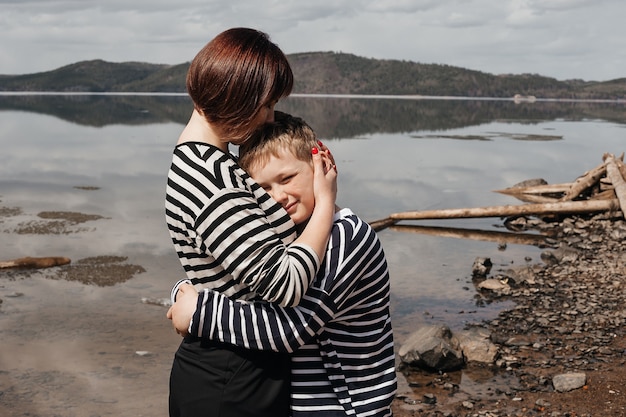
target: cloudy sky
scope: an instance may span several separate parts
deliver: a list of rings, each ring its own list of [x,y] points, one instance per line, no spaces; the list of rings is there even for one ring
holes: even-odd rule
[[[366,57],[452,65],[492,73],[535,73],[563,80],[573,78],[600,81],[626,77],[626,35],[622,28],[626,9],[625,0],[244,0],[189,0],[182,2],[167,0],[0,0],[0,74],[20,74],[47,71],[82,60],[101,59],[114,62],[134,61],[174,64],[190,61],[198,50],[218,32],[233,26],[248,26],[264,30],[287,53],[318,51],[344,52]]]

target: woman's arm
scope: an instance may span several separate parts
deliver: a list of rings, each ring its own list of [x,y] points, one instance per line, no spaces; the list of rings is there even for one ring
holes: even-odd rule
[[[237,298],[253,291],[264,299],[284,306],[297,305],[313,279],[319,267],[331,222],[336,188],[336,173],[331,172],[318,175],[318,183],[320,203],[316,209],[311,226],[300,240],[287,245],[290,230],[287,215],[260,188],[251,195],[228,155],[188,144],[176,150],[168,179],[168,193],[166,201],[166,211],[171,235],[189,279],[198,284],[205,285]],[[318,155],[315,159],[318,167],[323,165],[322,155]]]
[[[312,152],[314,172],[314,177],[313,184],[314,190],[315,206],[312,214],[305,228],[294,243],[306,245],[312,248],[318,256],[320,260],[323,259],[329,237],[336,206],[337,186],[337,172],[331,160],[326,152],[321,152],[315,147]]]
[[[337,192],[337,171],[330,168],[330,161],[327,154],[314,150],[312,155],[314,170],[314,178],[313,183],[315,198],[315,206],[312,214],[305,228],[298,237],[289,247],[287,254],[305,257],[309,250],[313,250],[317,257],[314,269],[313,275],[317,272],[320,263],[324,257],[332,226],[336,206],[335,204]],[[254,281],[243,280],[263,299],[270,302],[274,302],[282,306],[295,306],[299,303],[314,277],[305,273],[297,263],[276,262],[275,258],[268,256],[263,264],[268,265],[276,264],[268,270],[274,270],[278,272],[266,274],[264,279],[258,279]],[[289,266],[290,270],[286,275],[292,278],[287,282],[280,279],[281,274],[281,265]],[[298,280],[297,276],[306,278]]]

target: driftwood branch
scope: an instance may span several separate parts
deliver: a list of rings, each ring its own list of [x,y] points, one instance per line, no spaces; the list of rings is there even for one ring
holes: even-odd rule
[[[7,268],[44,268],[63,265],[69,264],[72,261],[68,258],[62,257],[25,257],[7,261],[0,261],[0,269]]]
[[[582,192],[598,183],[601,177],[603,177],[606,173],[606,161],[577,179],[576,179],[570,188],[560,200],[561,201],[570,201],[574,199],[579,196]]]
[[[538,194],[528,194],[523,193],[519,194],[511,194],[511,196],[516,198],[521,201],[527,203],[543,204],[550,203],[554,203],[559,201],[558,198],[550,197]]]
[[[397,221],[390,218],[385,218],[387,219],[383,219],[369,222],[370,226],[376,231],[379,231],[395,224]]]
[[[565,183],[561,184],[550,184],[540,185],[521,187],[517,186],[495,191],[499,193],[508,195],[529,194],[533,195],[554,194],[561,194],[565,193],[569,191],[573,184],[571,183]]]
[[[626,183],[623,178],[614,156],[610,154],[605,155],[605,161],[607,165],[607,176],[611,181],[614,187],[615,196],[616,195],[623,212],[626,208]]]
[[[624,156],[623,152],[622,154],[620,157],[620,158],[615,159],[615,162],[618,167],[622,177],[626,179],[626,167],[623,162]]]
[[[516,244],[543,246],[548,244],[546,236],[538,235],[517,233],[496,231],[489,231],[474,229],[469,229],[429,226],[406,225],[394,225],[389,228],[394,231],[409,232],[435,236],[495,242],[499,243]]]
[[[626,210],[626,167],[623,162],[624,154],[617,158],[611,154],[606,153],[603,157],[603,163],[579,177],[573,183],[531,185],[537,181],[526,181],[515,186],[495,191],[496,192],[513,196],[527,204],[432,210],[402,212],[391,214],[388,218],[371,222],[372,227],[377,231],[391,226],[396,230],[404,230],[403,226],[397,226],[396,223],[403,220],[441,219],[491,217],[510,217],[530,215],[580,214],[602,212],[608,212],[623,217]],[[438,229],[431,229],[434,232],[442,232]],[[583,192],[585,198],[581,199]],[[420,229],[424,231],[429,229]]]
[[[404,212],[391,214],[389,217],[394,220],[446,219],[457,218],[502,217],[529,215],[568,214],[578,213],[611,211],[618,210],[620,207],[617,199],[609,200],[594,200],[574,201],[539,204],[492,206],[473,208],[449,209],[418,211]]]
[[[600,192],[589,197],[589,199],[596,200],[607,200],[614,199],[617,197],[613,188],[612,188]]]

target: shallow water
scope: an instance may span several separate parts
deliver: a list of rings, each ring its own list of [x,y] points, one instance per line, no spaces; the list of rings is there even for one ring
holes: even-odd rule
[[[27,278],[0,271],[0,393],[0,413],[16,401],[27,402],[23,412],[65,415],[166,415],[167,375],[178,338],[169,328],[164,308],[141,303],[141,297],[167,298],[171,284],[182,275],[164,223],[163,200],[171,149],[188,116],[189,104],[179,97],[80,97],[1,97],[0,106],[0,261],[27,256],[66,256],[74,261],[97,256],[123,256],[129,265],[140,265],[147,271],[110,286],[87,285],[81,282],[53,279],[40,271]],[[530,178],[543,178],[550,183],[569,182],[601,163],[604,151],[619,155],[624,151],[624,104],[535,103],[519,105],[498,101],[467,101],[319,98],[296,97],[280,104],[283,109],[305,117],[331,149],[339,167],[339,205],[349,207],[370,222],[401,211],[518,204],[513,198],[493,192]],[[461,239],[387,228],[379,233],[390,265],[392,285],[392,311],[397,344],[421,323],[445,323],[453,328],[495,317],[508,303],[488,303],[479,296],[471,283],[471,267],[476,257],[491,257],[495,270],[539,261],[540,247],[508,243],[504,249],[497,241]],[[21,226],[43,221],[36,215],[42,211],[94,214],[104,218],[68,226],[58,234],[20,234]],[[409,224],[504,232],[501,218],[401,222]],[[141,357],[136,351],[147,351],[151,354]]]
[[[386,218],[390,213],[417,210],[516,204],[516,199],[493,192],[530,178],[542,178],[551,183],[569,182],[601,162],[603,152],[619,153],[623,152],[624,104],[546,103],[518,104],[495,101],[361,99],[296,97],[282,103],[282,108],[307,119],[331,149],[340,169],[338,204],[349,207],[368,221]],[[173,256],[164,222],[163,207],[164,186],[172,145],[186,120],[189,105],[184,97],[51,97],[2,97],[0,119],[0,197],[2,206],[20,208],[23,214],[4,218],[2,258],[57,255],[75,259],[104,255],[126,256],[149,269],[153,259]],[[490,257],[497,267],[524,264],[527,257],[537,262],[540,249],[532,246],[510,244],[502,251],[497,242],[448,238],[388,229],[380,232],[390,265],[398,318],[409,314],[414,319],[443,320],[454,326],[495,315],[500,307],[491,305],[476,307],[475,290],[467,283],[475,257]],[[84,223],[82,232],[54,235],[11,235],[13,224],[25,221],[42,211],[66,211],[101,215],[105,219]],[[500,218],[405,222],[412,224],[486,230],[503,230]],[[176,261],[149,273],[156,290],[147,296],[160,297],[181,271]]]

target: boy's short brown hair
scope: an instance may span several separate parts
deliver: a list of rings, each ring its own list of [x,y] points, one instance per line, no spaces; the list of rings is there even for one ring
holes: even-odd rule
[[[310,126],[302,119],[280,111],[275,111],[275,122],[265,124],[252,135],[250,139],[239,147],[239,165],[248,172],[255,167],[264,166],[272,156],[278,157],[280,151],[289,151],[298,159],[307,162],[312,161],[311,150],[318,145],[316,134]]]

